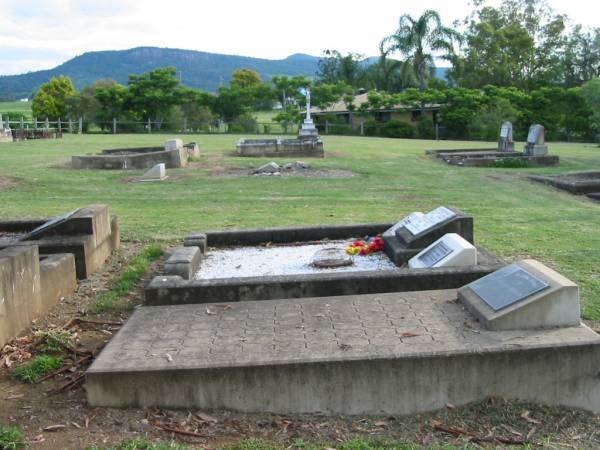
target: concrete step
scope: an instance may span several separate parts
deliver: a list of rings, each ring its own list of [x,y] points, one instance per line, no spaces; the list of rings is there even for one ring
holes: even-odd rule
[[[267,411],[279,413],[408,414],[441,408],[448,403],[459,405],[495,396],[582,408],[595,411],[600,410],[600,336],[585,326],[555,329],[493,332],[484,330],[458,302],[455,290],[332,297],[147,307],[138,309],[88,370],[86,386],[89,403],[94,406],[196,408],[204,410]]]

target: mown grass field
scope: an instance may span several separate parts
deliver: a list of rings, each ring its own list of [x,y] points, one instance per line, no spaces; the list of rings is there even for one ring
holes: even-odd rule
[[[76,171],[69,168],[70,156],[97,152],[105,148],[159,145],[171,135],[70,135],[61,140],[45,140],[0,144],[0,176],[17,183],[0,191],[0,218],[18,218],[51,216],[93,203],[107,203],[120,218],[123,239],[132,240],[175,242],[190,232],[214,229],[388,221],[392,223],[413,210],[427,211],[444,203],[461,209],[475,216],[475,236],[477,243],[509,260],[534,256],[580,284],[585,318],[600,321],[600,204],[525,180],[525,174],[600,169],[600,148],[592,144],[550,143],[550,151],[561,156],[561,167],[540,169],[500,169],[451,167],[423,154],[426,148],[481,147],[479,142],[442,142],[325,136],[326,159],[309,161],[314,167],[351,170],[358,175],[352,178],[228,177],[218,175],[223,168],[256,166],[267,161],[229,156],[240,136],[228,135],[185,136],[183,140],[200,142],[203,157],[188,169],[168,170],[169,180],[162,183],[127,183],[128,176],[140,175],[143,171]]]
[[[16,101],[12,102],[0,102],[0,114],[5,114],[8,112],[16,112],[23,113],[26,117],[31,117],[32,113],[31,112],[31,101],[26,102]]]

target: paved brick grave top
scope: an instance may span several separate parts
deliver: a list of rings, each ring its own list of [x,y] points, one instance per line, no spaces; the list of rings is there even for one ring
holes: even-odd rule
[[[456,290],[444,290],[337,297],[255,301],[249,302],[145,307],[139,308],[103,351],[89,372],[135,371],[272,365],[326,361],[426,356],[484,351],[504,351],[508,349],[561,346],[600,341],[599,336],[585,326],[556,329],[495,332],[484,330],[456,300]]]

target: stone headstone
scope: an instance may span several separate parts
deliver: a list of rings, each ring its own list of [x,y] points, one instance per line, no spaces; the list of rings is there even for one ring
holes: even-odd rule
[[[477,280],[459,289],[458,298],[476,317],[484,327],[493,330],[510,330],[572,326],[578,326],[580,322],[580,308],[578,288],[576,284],[549,268],[534,260],[523,260],[510,265]]]
[[[183,148],[183,143],[181,139],[170,139],[172,140],[167,140],[164,145],[166,151],[170,151],[179,149]]]
[[[508,121],[502,123],[500,134],[500,138],[498,144],[498,150],[505,152],[510,152],[514,151],[513,130],[512,123]]]
[[[409,260],[409,268],[431,268],[444,267],[473,266],[477,264],[477,251],[475,247],[456,233],[448,233],[429,246]]]
[[[325,248],[318,251],[313,255],[311,265],[318,268],[332,268],[352,265],[353,261],[352,257],[346,253],[344,249],[332,247],[328,248]]]
[[[168,178],[166,174],[165,163],[161,163],[156,165],[149,170],[140,177],[137,178],[133,181],[138,182],[145,182],[162,181]]]
[[[384,237],[388,237],[395,236],[396,231],[400,228],[404,227],[413,221],[418,220],[425,215],[421,212],[412,212],[387,230],[381,235]]]
[[[527,137],[527,141],[524,150],[524,154],[528,156],[540,156],[548,154],[548,147],[545,142],[545,130],[543,126],[539,124],[535,124],[530,127],[529,132]]]
[[[409,222],[403,227],[415,236],[422,234],[436,226],[449,220],[457,216],[455,212],[443,206],[441,206],[415,220]]]

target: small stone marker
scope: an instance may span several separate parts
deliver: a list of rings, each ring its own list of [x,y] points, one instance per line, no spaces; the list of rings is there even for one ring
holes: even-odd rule
[[[548,147],[545,142],[545,130],[543,126],[539,124],[535,124],[530,127],[527,139],[527,142],[524,149],[524,154],[528,156],[540,156],[548,154]]]
[[[147,182],[162,181],[168,178],[166,174],[165,163],[161,163],[156,165],[151,169],[145,173],[140,177],[132,181],[135,182]]]
[[[318,268],[332,268],[353,265],[353,258],[342,249],[333,247],[322,249],[316,252],[312,258],[311,265]]]
[[[459,300],[474,314],[485,327],[494,330],[503,330],[576,326],[580,323],[580,310],[578,289],[577,285],[551,269],[534,260],[523,260],[503,268],[465,286],[458,291]]]
[[[384,237],[389,237],[394,236],[397,229],[404,227],[410,223],[419,219],[425,215],[421,212],[413,212],[404,217],[404,218],[388,229],[381,235]]]
[[[477,251],[475,247],[456,233],[448,233],[438,240],[410,259],[408,264],[410,269],[447,267],[468,266],[473,266],[477,264]]]
[[[415,220],[411,221],[404,226],[412,235],[416,236],[423,233],[436,226],[450,220],[456,216],[455,212],[443,206],[441,206]]]
[[[502,152],[510,152],[514,151],[513,130],[512,123],[508,121],[502,123],[500,134],[500,138],[498,144],[498,150]]]
[[[164,145],[166,151],[168,151],[175,150],[183,148],[183,143],[181,139],[170,139],[172,140],[167,140]]]

